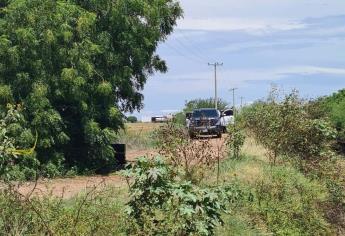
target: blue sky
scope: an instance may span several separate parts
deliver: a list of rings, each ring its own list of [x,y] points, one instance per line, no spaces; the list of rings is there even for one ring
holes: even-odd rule
[[[218,86],[219,96],[231,103],[231,95],[228,90],[233,87],[238,88],[236,98],[243,97],[247,103],[265,97],[273,83],[277,85],[284,91],[288,91],[294,88],[298,89],[303,97],[312,98],[330,94],[345,87],[345,0],[212,0],[180,0],[185,13],[184,18],[180,20],[175,31],[166,42],[160,45],[158,52],[161,57],[166,60],[169,70],[167,74],[157,74],[149,79],[143,92],[145,97],[144,102],[145,106],[138,116],[143,119],[152,115],[157,115],[181,109],[186,101],[195,98],[207,98],[214,95],[213,69],[206,63],[223,62],[223,66],[218,69],[219,82]]]

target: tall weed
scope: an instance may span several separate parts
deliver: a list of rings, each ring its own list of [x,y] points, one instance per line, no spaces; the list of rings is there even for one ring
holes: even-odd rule
[[[104,190],[100,190],[96,187],[77,197],[67,200],[62,197],[54,197],[50,195],[39,197],[30,194],[24,195],[18,192],[14,186],[10,186],[0,191],[0,229],[1,235],[120,235],[125,232],[127,226],[124,221],[123,210],[123,201],[118,197],[120,192],[110,189]]]
[[[200,183],[206,177],[206,173],[215,169],[216,165],[219,163],[223,156],[223,145],[216,147],[212,144],[210,139],[206,139],[194,140],[190,138],[184,128],[173,123],[171,123],[161,128],[155,133],[156,141],[156,146],[159,150],[159,154],[166,158],[170,164],[174,166],[175,169],[180,170],[183,174],[183,178],[196,184]]]

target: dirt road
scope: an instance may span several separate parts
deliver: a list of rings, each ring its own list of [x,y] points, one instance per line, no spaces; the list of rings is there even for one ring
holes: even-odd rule
[[[88,190],[96,186],[100,188],[107,186],[118,188],[122,188],[126,187],[126,183],[124,178],[118,175],[114,174],[115,175],[105,176],[79,177],[59,179],[45,180],[40,180],[36,183],[29,182],[21,185],[19,188],[19,192],[25,195],[29,193],[34,189],[33,195],[40,196],[50,194],[54,196],[61,197],[67,199],[77,195]],[[136,159],[143,156],[150,156],[158,154],[155,150],[150,150],[138,151],[134,151],[136,150],[127,152],[127,160],[130,162],[135,162]],[[224,138],[220,139],[210,139],[212,147],[215,152],[224,147]]]

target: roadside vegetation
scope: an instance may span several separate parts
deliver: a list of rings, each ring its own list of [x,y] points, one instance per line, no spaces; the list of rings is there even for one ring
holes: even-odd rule
[[[190,140],[183,127],[175,124],[164,125],[155,131],[155,140],[154,145],[161,156],[156,158],[141,158],[133,166],[122,173],[128,184],[128,188],[114,189],[96,186],[77,197],[70,199],[48,196],[21,195],[11,183],[1,192],[0,202],[1,208],[0,229],[9,234],[17,232],[32,234],[39,232],[50,235],[59,235],[66,232],[72,234],[127,235],[316,235],[344,235],[344,156],[334,145],[337,141],[337,132],[332,122],[327,120],[328,115],[316,119],[308,112],[310,103],[299,99],[296,91],[291,94],[272,100],[272,94],[265,100],[246,108],[238,118],[237,127],[228,127],[233,132],[224,142],[225,160],[223,153],[215,151],[210,145],[211,140],[203,139],[196,141]],[[260,129],[271,129],[279,135],[280,140],[269,140],[274,137]],[[260,122],[270,124],[267,119],[274,121],[273,127],[257,123],[253,129],[253,122]],[[308,144],[306,149],[298,149],[299,145]],[[288,130],[281,124],[290,125]],[[277,145],[269,145],[274,141]],[[297,121],[300,126],[294,125]],[[296,149],[291,148],[292,144]]]
[[[177,2],[172,0],[110,1],[15,0],[1,2],[0,17],[0,202],[0,235],[173,235],[177,236],[198,235],[345,235],[345,90],[313,101],[304,101],[295,90],[286,95],[273,89],[267,98],[244,108],[236,118],[236,126],[228,127],[229,133],[216,148],[212,139],[191,140],[185,129],[185,113],[197,108],[213,107],[213,99],[198,99],[187,102],[183,113],[178,114],[174,123],[155,126],[136,122],[132,116],[130,125],[124,123],[124,113],[142,109],[143,96],[141,92],[148,77],[155,72],[167,72],[167,65],[155,52],[159,43],[165,41],[182,15],[182,10]],[[160,154],[156,157],[143,157],[115,174],[122,176],[127,186],[113,188],[101,183],[70,198],[37,192],[37,179],[84,174],[93,174],[102,167],[116,165],[114,150],[111,145],[116,142],[126,143],[129,150],[154,149]],[[19,190],[26,180],[35,183],[31,191],[24,193]],[[224,109],[228,104],[219,99],[219,108]]]
[[[333,121],[334,110],[326,110],[322,101],[317,107],[314,103],[301,100],[295,90],[289,95],[279,94],[274,88],[267,100],[258,102],[242,111],[240,119],[240,125],[247,130],[249,136],[254,138],[257,143],[265,149],[267,162],[260,160],[266,167],[262,168],[263,176],[252,184],[254,196],[254,216],[263,221],[270,232],[281,235],[344,235],[345,209],[345,164],[344,153],[336,147],[342,127],[336,127],[337,123]],[[324,98],[320,100],[327,101],[331,98]],[[314,115],[317,110],[318,117]]]

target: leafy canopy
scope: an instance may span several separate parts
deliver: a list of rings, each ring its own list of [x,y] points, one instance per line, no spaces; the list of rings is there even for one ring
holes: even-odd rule
[[[127,117],[127,122],[132,123],[137,123],[138,122],[138,118],[134,116],[131,116]]]
[[[172,32],[177,20],[183,14],[179,4],[173,0],[104,0],[100,1],[90,0],[11,0],[3,3],[0,16],[0,103],[3,109],[7,103],[23,104],[25,108],[23,113],[32,130],[37,130],[39,138],[37,146],[38,157],[41,161],[59,163],[66,159],[69,165],[80,165],[84,168],[95,168],[110,162],[114,154],[109,144],[114,141],[116,132],[123,124],[123,112],[142,109],[143,96],[141,92],[149,76],[156,72],[167,72],[167,66],[156,53],[157,46]]]

